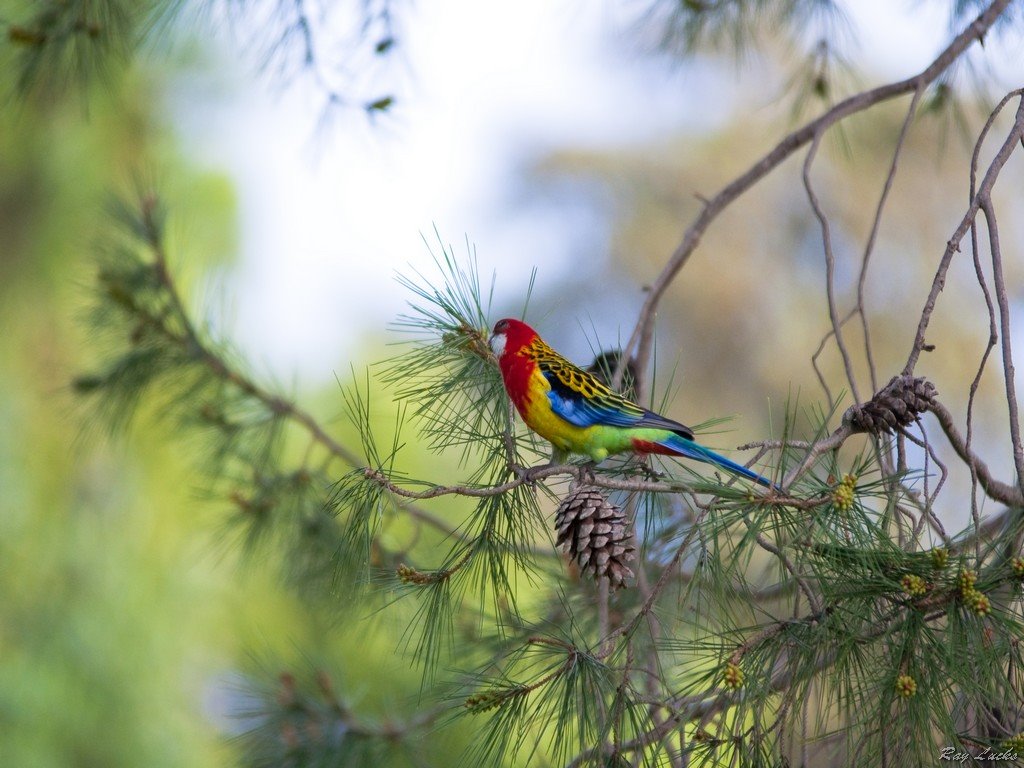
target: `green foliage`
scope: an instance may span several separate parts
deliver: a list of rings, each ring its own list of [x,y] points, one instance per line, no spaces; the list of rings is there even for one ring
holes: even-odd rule
[[[384,364],[381,380],[394,388],[396,398],[410,403],[429,447],[439,453],[456,445],[462,448],[464,461],[489,453],[493,458],[496,447],[504,455],[504,444],[500,442],[507,429],[510,417],[509,406],[500,396],[502,385],[487,344],[489,299],[484,304],[480,278],[474,265],[463,271],[447,248],[436,262],[445,282],[444,289],[436,289],[401,276],[398,281],[413,295],[409,313],[395,322],[396,330],[410,336],[409,350]],[[481,406],[472,413],[465,407],[467,400]],[[493,295],[493,279],[488,292]]]
[[[241,2],[234,0],[50,0],[28,3],[15,0],[0,7],[0,26],[5,38],[0,61],[17,72],[13,85],[19,97],[60,97],[71,89],[86,97],[95,83],[109,84],[144,43],[150,48],[164,47],[191,24],[209,28],[214,19],[228,19],[257,67],[285,84],[304,78],[321,93],[324,112],[342,107],[360,109],[370,118],[387,112],[395,105],[395,95],[363,82],[367,76],[343,75],[343,70],[373,71],[394,54],[399,36],[391,0],[367,0],[351,15],[305,2]]]
[[[246,668],[232,660],[238,753],[247,766],[448,765],[459,751],[464,765],[734,765],[923,763],[943,744],[997,747],[1013,734],[1021,621],[1020,525],[1010,513],[999,546],[971,527],[951,537],[937,521],[925,472],[907,465],[904,430],[895,437],[846,435],[827,450],[817,448],[842,431],[835,412],[786,408],[781,439],[757,445],[786,491],[767,493],[673,460],[609,462],[600,468],[534,466],[544,452],[513,416],[487,343],[493,288],[443,246],[436,276],[401,279],[412,301],[395,329],[409,339],[377,368],[341,387],[348,425],[333,429],[252,374],[224,340],[198,322],[159,198],[146,190],[111,207],[116,227],[100,251],[90,322],[92,368],[72,383],[92,414],[118,434],[137,422],[173,433],[194,460],[194,481],[224,521],[225,549],[245,552],[256,602],[286,601],[278,622],[294,651]],[[2,484],[11,491],[0,546],[4,562],[53,557],[24,590],[22,561],[4,578],[10,600],[0,632],[3,729],[18,764],[33,762],[49,744],[43,763],[127,764],[125,754],[153,765],[195,763],[175,750],[202,727],[168,721],[157,694],[173,686],[171,666],[148,667],[139,657],[174,657],[164,644],[181,635],[193,592],[139,588],[131,579],[146,552],[133,538],[161,539],[165,531],[116,520],[92,527],[78,516],[121,509],[131,478],[102,476],[98,495],[84,472],[65,488],[43,490],[63,464],[39,472],[34,486],[7,470],[16,434],[32,432],[17,403],[0,402],[18,425],[0,440]],[[21,92],[58,92],[73,78],[86,83],[135,46],[149,7],[107,2],[41,3],[4,21]],[[827,103],[834,97],[834,70],[842,63],[832,39],[839,3],[811,2],[684,2],[665,23],[665,39],[690,51],[727,41],[741,50],[766,21],[812,48],[800,89]],[[549,509],[579,483],[599,489],[638,533],[637,580],[618,594],[580,574],[552,548]],[[322,75],[318,34],[300,4],[272,4],[264,64],[289,77],[308,68],[331,104],[348,100]],[[387,4],[367,3],[363,39],[379,57],[395,47]],[[149,492],[165,518],[199,505],[155,484]],[[18,513],[24,498],[55,517],[29,533]],[[140,647],[134,617],[148,611],[162,614]],[[109,739],[89,739],[125,717],[141,726]],[[938,80],[920,106],[938,112],[946,96]],[[391,108],[391,95],[362,102],[370,114]],[[102,533],[115,527],[123,535],[109,549]],[[259,587],[278,580],[292,590],[285,595]],[[111,555],[112,584],[95,552]],[[68,702],[51,728],[52,701]],[[108,642],[138,653],[102,653]],[[14,381],[5,354],[0,382]],[[973,13],[975,3],[957,3],[955,14]],[[29,443],[59,454],[51,440]],[[251,4],[228,3],[240,15]]]
[[[655,12],[661,11],[665,16],[659,19],[665,46],[677,48],[687,54],[707,47],[731,46],[736,52],[741,52],[767,32],[783,31],[798,37],[805,33],[808,24],[835,24],[842,21],[842,4],[832,0],[679,0],[654,6]]]
[[[498,679],[480,678],[478,692],[464,699],[465,710],[474,718],[487,718],[475,746],[467,755],[466,765],[498,765],[509,760],[528,763],[543,741],[550,741],[550,759],[560,765],[569,760],[580,750],[580,745],[600,743],[606,739],[627,740],[650,727],[650,720],[640,692],[632,689],[628,676],[617,675],[599,659],[580,650],[578,644],[584,638],[563,639],[530,637],[525,645],[508,655]]]
[[[1003,667],[1017,654],[1004,643],[1024,629],[1019,605],[1006,604],[981,614],[965,595],[956,574],[963,573],[929,551],[909,551],[893,540],[884,480],[856,486],[855,503],[847,507],[823,506],[819,515],[801,520],[781,520],[774,512],[747,508],[741,517],[749,531],[739,539],[725,524],[705,541],[722,554],[707,553],[695,578],[717,598],[714,608],[692,618],[694,640],[673,639],[664,643],[666,650],[678,652],[695,673],[678,695],[709,701],[708,689],[720,682],[726,659],[743,671],[738,694],[730,704],[732,717],[692,752],[711,762],[722,759],[724,744],[742,732],[742,749],[769,747],[772,754],[785,754],[783,735],[791,728],[800,729],[804,701],[816,701],[818,733],[833,734],[829,760],[838,760],[856,743],[855,757],[874,763],[883,755],[913,762],[965,737],[959,717],[967,707],[983,708],[1012,695]],[[751,600],[763,578],[755,576],[738,600],[734,590],[721,590],[722,575],[735,581],[752,572],[757,546],[755,530],[784,551],[817,596],[818,606],[797,619],[777,615],[768,622],[752,613]],[[1015,584],[1012,569],[1005,569],[979,589],[985,593]],[[910,573],[926,584],[921,594],[908,594],[904,578]],[[757,764],[751,755],[734,754],[740,765]],[[722,666],[707,666],[708,655],[717,650]],[[910,687],[900,696],[897,681],[905,676]],[[854,473],[863,477],[868,464],[862,461]],[[869,493],[877,497],[876,504],[866,505]],[[821,499],[827,487],[810,492]]]
[[[298,680],[289,673],[282,673],[273,685],[260,681],[241,687],[239,693],[250,702],[237,713],[243,722],[259,724],[245,733],[247,756],[244,764],[256,768],[277,768],[284,766],[360,768],[369,765],[417,765],[416,747],[405,739],[407,732],[430,726],[433,718],[411,718],[407,723],[396,717],[368,718],[360,715],[336,693],[332,680],[324,671],[317,671],[308,679]]]
[[[970,533],[928,546],[928,511],[907,512],[919,503],[911,473],[884,475],[876,458],[891,447],[866,439],[859,453],[808,455],[797,433],[822,440],[835,413],[808,411],[799,430],[795,403],[787,409],[777,473],[802,469],[785,496],[765,496],[730,481],[701,477],[690,467],[663,461],[657,473],[627,461],[592,470],[591,482],[626,491],[622,501],[644,525],[641,570],[646,586],[609,599],[552,560],[542,493],[558,499],[557,483],[539,485],[526,474],[529,440],[516,431],[486,339],[491,319],[476,268],[463,269],[447,248],[437,263],[441,281],[402,279],[414,299],[398,326],[411,340],[379,367],[381,383],[395,400],[392,437],[380,444],[372,404],[374,378],[345,389],[346,412],[362,443],[363,464],[328,436],[303,410],[253,383],[225,361],[228,353],[193,326],[166,268],[158,206],[144,196],[139,219],[120,214],[130,239],[101,260],[97,320],[123,344],[98,374],[78,380],[81,392],[100,397],[112,423],[127,423],[142,391],[159,384],[165,414],[213,432],[212,488],[225,488],[251,540],[277,520],[296,533],[285,543],[295,585],[326,581],[335,594],[404,618],[397,644],[421,670],[421,695],[460,704],[444,721],[456,729],[469,718],[476,736],[464,757],[465,765],[522,764],[537,760],[597,766],[627,759],[662,766],[673,749],[698,764],[763,765],[786,757],[791,738],[812,717],[824,751],[837,756],[855,742],[857,760],[876,761],[885,750],[910,760],[965,737],[958,713],[1011,694],[999,671],[1018,650],[1007,640],[1023,629],[1017,604],[995,596],[1021,584],[1011,562],[968,579]],[[388,751],[440,716],[446,705],[427,706],[390,742],[382,724],[360,719],[320,673],[315,682],[298,685],[290,675],[267,687],[255,677],[244,748],[251,764],[355,764],[367,760],[400,760]],[[416,478],[402,468],[425,450],[465,477],[454,484]],[[298,467],[285,469],[281,442],[297,429],[312,445]],[[422,506],[446,498],[460,499],[460,521]],[[389,529],[440,533],[398,547]],[[664,722],[681,723],[684,740],[674,749],[665,738]],[[351,468],[324,494],[331,471],[339,462]],[[322,453],[323,463],[311,469],[310,453]],[[594,603],[569,596],[593,593]],[[902,736],[893,747],[893,722]]]
[[[196,558],[195,531],[204,527],[204,510],[185,480],[192,471],[171,446],[144,440],[112,445],[102,434],[82,429],[82,410],[69,385],[74,373],[93,362],[99,352],[83,322],[82,283],[92,266],[82,263],[96,234],[109,226],[98,205],[112,184],[111,172],[143,152],[163,169],[164,185],[195,188],[205,219],[191,244],[200,252],[216,252],[218,234],[231,230],[231,197],[208,194],[226,189],[221,175],[194,173],[152,119],[154,80],[141,70],[126,78],[118,67],[98,67],[80,79],[69,47],[68,70],[41,77],[26,100],[13,99],[21,72],[14,59],[27,51],[7,38],[7,23],[25,23],[58,3],[0,2],[0,229],[4,245],[0,251],[0,495],[0,588],[0,760],[5,765],[63,768],[75,766],[198,768],[234,759],[205,710],[208,683],[238,641],[237,594],[209,558]],[[77,88],[64,94],[64,76],[73,84],[90,81],[87,120]],[[190,201],[179,212],[195,211]]]
[[[752,52],[774,47],[780,49],[790,72],[785,90],[793,94],[793,117],[800,117],[811,107],[833,104],[851,83],[853,67],[845,52],[851,33],[843,2],[835,0],[658,0],[652,4],[645,27],[657,36],[659,47],[682,58],[689,58],[701,53],[726,51],[740,61],[749,58]]]
[[[22,96],[31,92],[46,92],[59,94],[72,85],[85,88],[96,79],[110,79],[111,67],[115,62],[123,66],[136,43],[138,22],[151,11],[152,3],[118,0],[44,0],[16,10],[13,20],[4,26],[11,59],[17,72],[15,83]]]

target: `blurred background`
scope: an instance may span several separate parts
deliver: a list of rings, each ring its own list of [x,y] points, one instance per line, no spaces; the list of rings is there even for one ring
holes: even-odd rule
[[[757,46],[678,46],[668,30],[671,5],[530,1],[502,6],[458,0],[389,6],[388,55],[314,72],[268,36],[285,4],[182,4],[145,36],[139,54],[84,83],[24,83],[17,30],[32,4],[1,0],[3,109],[0,113],[0,679],[0,764],[15,766],[214,766],[235,760],[232,682],[237,670],[263,655],[293,658],[331,634],[280,586],[272,570],[243,563],[222,532],[223,505],[202,495],[187,449],[152,412],[139,415],[145,427],[115,438],[71,394],[70,381],[101,354],[82,320],[95,253],[108,230],[107,201],[141,181],[156,187],[171,212],[172,258],[196,313],[239,348],[259,378],[295,395],[330,425],[338,420],[338,380],[384,356],[397,335],[388,327],[409,300],[394,274],[436,274],[433,258],[445,245],[495,279],[493,319],[521,312],[533,270],[538,271],[527,317],[552,345],[580,363],[629,336],[644,294],[702,203],[800,122],[853,90],[902,78],[921,70],[952,36],[949,3],[856,2],[827,24],[836,48],[821,56],[813,23],[791,37],[767,32]],[[736,204],[713,226],[661,305],[655,396],[682,422],[737,416],[707,442],[723,450],[777,433],[791,397],[812,408],[823,399],[810,359],[828,328],[820,234],[793,159]],[[969,153],[993,101],[1024,81],[1021,38],[1013,27],[998,33],[924,99],[880,234],[866,293],[881,383],[902,368],[935,264],[966,206]],[[849,306],[872,216],[906,108],[903,102],[878,108],[829,134],[813,170],[818,192],[832,219],[839,297]],[[951,409],[960,414],[989,329],[971,263],[962,258],[953,269],[932,328],[940,348],[921,363]],[[1002,175],[998,197],[1008,281],[1021,323],[1024,162],[1016,155]],[[996,477],[1012,478],[997,365],[982,380],[976,439]],[[395,658],[391,637],[345,683],[382,707],[417,677]],[[329,55],[343,50],[346,31],[363,29],[365,4],[322,8],[317,30]],[[820,360],[825,377],[842,390],[841,362],[830,345]],[[964,506],[942,510],[953,527],[967,520]],[[349,66],[357,73],[327,88],[324,82]],[[149,19],[130,20],[131,35],[152,29]],[[329,97],[334,87],[352,96],[352,105]],[[871,389],[862,366],[861,397]]]

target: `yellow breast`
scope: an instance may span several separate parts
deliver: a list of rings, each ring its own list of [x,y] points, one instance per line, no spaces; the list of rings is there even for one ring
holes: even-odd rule
[[[540,372],[535,370],[532,374],[526,403],[522,413],[524,420],[531,429],[561,450],[573,453],[586,454],[599,461],[607,456],[607,451],[594,445],[597,427],[579,427],[571,424],[556,414],[552,409],[547,394],[551,388],[547,380]]]

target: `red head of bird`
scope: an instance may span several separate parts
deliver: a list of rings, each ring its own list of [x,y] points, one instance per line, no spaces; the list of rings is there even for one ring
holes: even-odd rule
[[[531,343],[539,336],[532,328],[522,321],[510,318],[506,318],[498,321],[495,325],[490,341],[490,345],[502,369],[503,373],[515,354]]]
[[[539,338],[537,332],[524,322],[516,319],[508,318],[497,321],[490,340],[491,348],[497,358],[506,389],[518,409],[523,413],[528,397],[528,389],[530,377],[535,367],[534,362],[519,353]]]

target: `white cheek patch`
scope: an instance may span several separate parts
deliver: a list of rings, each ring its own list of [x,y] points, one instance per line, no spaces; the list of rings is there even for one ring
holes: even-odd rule
[[[491,338],[489,343],[491,349],[498,358],[501,358],[505,350],[507,339],[507,335],[503,333],[499,334],[494,334]]]

